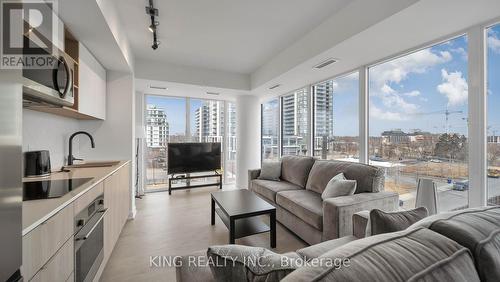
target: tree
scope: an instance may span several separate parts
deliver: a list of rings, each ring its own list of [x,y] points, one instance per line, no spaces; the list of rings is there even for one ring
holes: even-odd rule
[[[467,138],[463,135],[459,135],[455,133],[453,134],[449,134],[445,133],[445,134],[440,135],[438,141],[435,146],[435,155],[439,157],[458,160],[465,160],[467,155]]]

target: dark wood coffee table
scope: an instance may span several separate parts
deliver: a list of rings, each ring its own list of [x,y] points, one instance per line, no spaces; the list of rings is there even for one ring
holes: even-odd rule
[[[236,239],[251,235],[270,231],[270,242],[271,248],[276,248],[276,208],[259,197],[254,193],[246,189],[226,191],[215,192],[211,193],[211,225],[215,225],[215,214],[216,212],[229,230],[229,243],[234,244]],[[260,219],[255,216],[269,214],[270,218],[270,227]]]

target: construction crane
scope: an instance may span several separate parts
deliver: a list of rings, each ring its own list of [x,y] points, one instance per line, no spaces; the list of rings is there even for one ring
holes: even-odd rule
[[[444,114],[445,116],[445,128],[447,135],[449,132],[449,128],[448,124],[449,120],[449,116],[453,114],[463,114],[463,110],[451,111],[447,109],[443,111],[426,112],[410,114],[413,115],[419,115],[417,116],[427,115]]]

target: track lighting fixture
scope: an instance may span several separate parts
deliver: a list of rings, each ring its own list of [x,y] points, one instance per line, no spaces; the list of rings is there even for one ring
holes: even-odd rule
[[[151,22],[151,23],[148,28],[153,34],[153,43],[151,47],[154,50],[158,49],[160,42],[158,39],[157,32],[157,27],[159,26],[159,22],[154,18],[158,17],[159,13],[158,9],[154,8],[153,0],[149,0],[149,6],[146,6],[146,14],[150,16]]]

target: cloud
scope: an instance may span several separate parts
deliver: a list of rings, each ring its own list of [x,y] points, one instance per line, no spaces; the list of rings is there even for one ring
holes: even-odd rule
[[[355,73],[352,73],[343,77],[343,78],[351,80],[358,80],[359,76],[358,72],[353,72]]]
[[[439,84],[437,87],[438,92],[446,96],[448,100],[448,105],[451,106],[464,105],[468,98],[468,86],[467,82],[463,77],[461,72],[453,72],[449,73],[447,70],[443,69],[441,71],[442,79],[443,83]]]
[[[393,83],[399,83],[408,77],[409,74],[414,73],[424,73],[427,69],[436,65],[448,62],[453,58],[451,53],[447,51],[443,51],[435,53],[430,50],[432,49],[424,49],[408,55],[379,65],[372,68],[370,72],[370,80],[374,82],[378,87],[382,87],[384,84]]]
[[[401,94],[408,97],[416,97],[421,95],[420,91],[416,90],[413,91]]]
[[[454,48],[450,50],[453,53],[455,53],[459,55],[463,60],[467,61],[468,59],[468,55],[464,48],[460,47],[458,48]]]
[[[383,118],[380,119],[391,120],[401,120],[405,115],[415,113],[419,110],[419,105],[406,100],[416,97],[420,97],[419,102],[425,101],[418,90],[408,90],[402,93],[401,89],[397,90],[391,86],[395,84],[399,86],[412,73],[420,74],[425,72],[430,68],[443,63],[449,62],[453,57],[451,52],[446,51],[434,52],[430,49],[424,49],[397,59],[375,66],[370,69],[370,81],[372,84],[370,91],[370,95],[379,99],[381,103],[379,106],[383,106],[384,110],[375,107],[375,112]]]
[[[487,41],[488,41],[488,47],[494,52],[498,54],[500,54],[500,40],[495,33],[491,32],[492,33],[489,33]]]
[[[373,104],[370,104],[369,113],[370,117],[381,120],[392,121],[403,121],[404,119],[401,113],[388,111],[384,111],[379,108]]]
[[[384,84],[381,89],[382,93],[389,94],[395,93],[396,91],[389,86],[390,85]]]
[[[376,92],[372,94],[380,99],[383,105],[387,108],[391,108],[404,113],[414,113],[418,110],[419,106],[415,104],[406,101],[402,96],[409,93],[404,93],[402,94],[395,90],[387,84],[385,84],[381,87],[380,91],[376,91]],[[412,91],[410,95],[415,95],[419,91]]]

